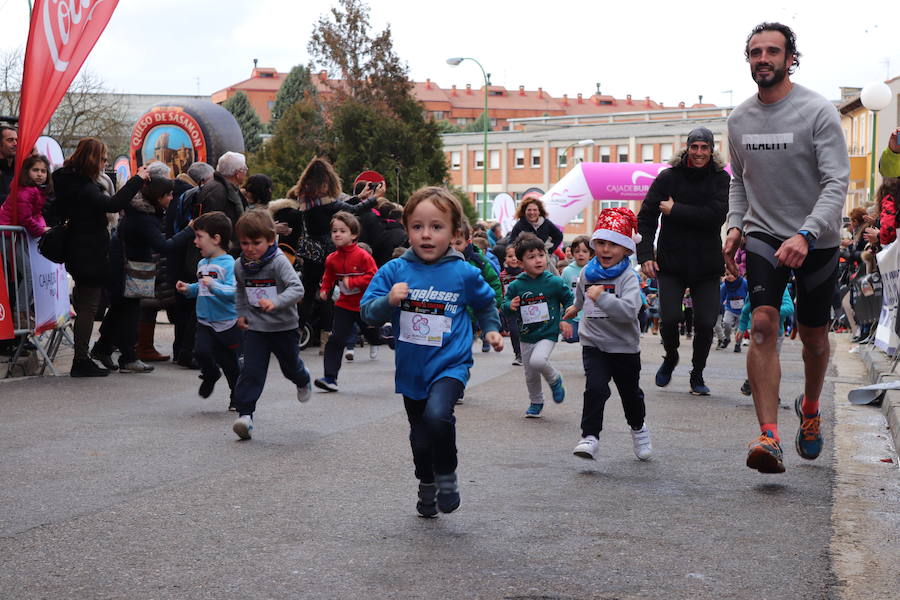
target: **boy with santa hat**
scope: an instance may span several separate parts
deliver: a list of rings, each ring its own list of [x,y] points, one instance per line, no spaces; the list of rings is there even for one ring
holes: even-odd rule
[[[594,460],[597,454],[605,404],[610,395],[610,379],[616,384],[632,436],[634,452],[638,459],[646,461],[653,455],[649,432],[644,421],[645,413],[644,395],[639,386],[640,362],[640,333],[638,314],[641,307],[641,295],[639,282],[628,258],[634,252],[641,235],[636,233],[637,219],[631,210],[622,207],[602,210],[590,241],[596,254],[583,269],[575,289],[575,302],[562,318],[570,318],[584,309],[579,331],[586,377],[586,385],[581,425],[582,438],[573,451],[576,456]]]

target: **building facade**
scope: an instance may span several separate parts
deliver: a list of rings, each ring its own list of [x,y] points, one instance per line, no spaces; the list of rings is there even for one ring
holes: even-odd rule
[[[658,119],[657,111],[641,112],[607,116],[603,122],[559,127],[543,118],[511,122],[512,131],[491,132],[488,137],[488,156],[485,162],[483,146],[483,135],[479,133],[445,134],[442,138],[452,184],[464,190],[475,206],[480,216],[490,214],[490,204],[499,193],[506,192],[518,200],[528,188],[537,187],[547,191],[578,162],[645,163],[665,163],[684,148],[687,134],[697,126],[707,127],[714,133],[717,151],[727,157],[726,119],[731,109],[715,109],[712,115],[708,109],[684,109],[666,112],[668,119]],[[637,213],[639,202],[596,199],[590,208],[564,227],[566,238],[590,232],[597,215],[602,208],[626,205]],[[487,199],[483,193],[483,179],[487,164]]]
[[[412,82],[412,93],[421,103],[427,118],[437,121],[446,121],[458,127],[465,127],[474,123],[484,111],[486,92],[488,96],[488,114],[492,131],[510,128],[510,120],[533,117],[558,117],[606,114],[634,111],[664,110],[663,104],[646,97],[640,100],[628,95],[622,99],[600,93],[599,83],[596,92],[590,95],[579,93],[571,98],[566,94],[561,97],[553,97],[542,89],[527,90],[521,85],[515,91],[496,85],[474,87],[468,83],[463,89],[455,85],[445,89],[427,78],[425,82]],[[287,75],[274,69],[254,67],[249,78],[212,93],[212,102],[220,104],[239,91],[244,92],[262,121],[269,123],[276,95]],[[340,80],[330,79],[324,70],[311,77],[319,94],[326,97],[340,84]],[[693,107],[709,106],[697,104]],[[679,108],[686,108],[682,102]]]

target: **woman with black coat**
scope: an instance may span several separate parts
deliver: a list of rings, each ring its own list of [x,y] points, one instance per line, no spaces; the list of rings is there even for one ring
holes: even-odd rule
[[[331,241],[331,217],[340,210],[356,215],[371,210],[379,200],[374,196],[358,204],[351,205],[339,199],[342,195],[341,182],[331,164],[325,158],[315,157],[307,165],[291,195],[296,195],[304,224],[305,236],[318,245],[322,249],[320,261],[304,258],[303,271],[303,284],[306,291],[301,304],[301,316],[304,322],[311,325],[315,339],[317,330],[322,338],[321,330],[330,331],[331,324],[329,303],[319,301],[314,291],[319,289],[324,270],[325,257],[335,249]]]
[[[508,238],[510,244],[514,244],[518,237],[523,233],[533,233],[544,242],[548,255],[548,265],[552,265],[555,270],[556,259],[551,258],[555,250],[559,247],[563,240],[563,234],[561,229],[549,219],[543,203],[539,197],[530,193],[526,193],[516,211],[517,221],[510,232]]]
[[[186,244],[195,237],[189,225],[167,240],[162,232],[162,222],[165,210],[173,198],[173,181],[163,177],[153,177],[129,203],[110,244],[110,259],[111,265],[108,286],[110,305],[100,327],[100,337],[91,351],[91,357],[99,361],[109,370],[118,370],[123,373],[148,373],[154,368],[137,358],[136,348],[141,299],[124,297],[125,261],[153,262],[154,254],[162,255],[172,251],[176,247]],[[111,355],[116,346],[121,353],[117,364],[112,360]]]
[[[637,259],[645,275],[658,280],[661,335],[665,351],[664,360],[656,375],[656,386],[667,386],[678,361],[679,323],[683,318],[682,303],[685,289],[690,288],[693,305],[694,333],[690,388],[693,395],[707,395],[711,392],[702,379],[713,337],[713,328],[719,315],[720,299],[719,293],[720,279],[725,270],[720,231],[727,215],[730,178],[719,155],[715,151],[712,131],[701,127],[691,131],[687,138],[687,148],[670,161],[672,167],[661,172],[650,186],[638,215],[638,229],[641,239],[637,246]],[[661,231],[656,239],[658,223]]]
[[[93,322],[101,301],[103,289],[108,279],[109,263],[109,236],[107,213],[115,213],[124,208],[140,189],[149,176],[143,166],[116,194],[109,196],[97,181],[108,160],[108,149],[102,141],[89,137],[81,140],[72,156],[64,162],[64,166],[53,173],[53,181],[56,197],[54,208],[60,219],[67,222],[65,267],[74,280],[73,307],[76,313],[74,321],[74,357],[70,374],[74,377],[106,376],[109,371],[96,365],[89,357],[88,349],[93,327]]]

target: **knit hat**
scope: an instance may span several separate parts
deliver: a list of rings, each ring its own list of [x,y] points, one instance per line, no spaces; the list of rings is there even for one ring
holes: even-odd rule
[[[629,208],[621,207],[603,209],[598,217],[591,240],[607,240],[627,248],[633,253],[636,249],[636,243],[640,242],[642,238],[637,231],[637,218]]]
[[[688,148],[693,142],[698,141],[706,142],[712,151],[714,148],[714,134],[707,128],[703,127],[699,127],[694,129],[688,134],[687,141]]]

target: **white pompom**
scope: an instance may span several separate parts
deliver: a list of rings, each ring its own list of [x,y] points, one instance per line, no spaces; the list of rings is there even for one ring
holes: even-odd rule
[[[635,233],[632,237],[633,240],[636,244],[641,242],[642,241],[642,237],[639,233]]]

